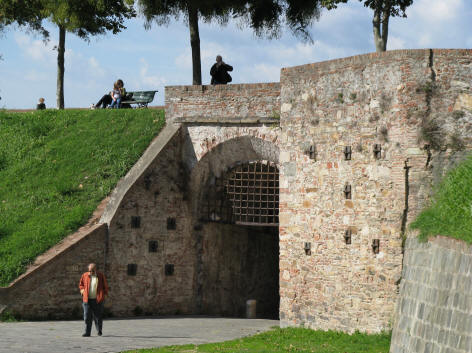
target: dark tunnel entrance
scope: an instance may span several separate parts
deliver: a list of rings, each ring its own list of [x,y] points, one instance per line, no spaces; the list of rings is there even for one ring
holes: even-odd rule
[[[257,318],[279,319],[279,236],[278,221],[279,199],[279,174],[277,166],[269,162],[259,161],[239,165],[228,170],[222,177],[209,180],[205,189],[200,210],[200,219],[204,224],[201,261],[201,312],[205,314],[241,317],[245,316],[246,302],[250,298],[257,300]]]

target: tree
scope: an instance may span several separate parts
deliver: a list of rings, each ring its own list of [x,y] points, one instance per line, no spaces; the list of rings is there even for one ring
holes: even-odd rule
[[[58,26],[59,32],[59,41],[57,47],[58,54],[57,59],[58,70],[57,71],[57,109],[64,109],[64,61],[66,32],[73,33],[85,40],[89,40],[90,36],[101,34],[110,31],[115,34],[126,28],[123,24],[124,20],[135,16],[135,11],[122,0],[42,0],[42,8],[41,12],[43,16],[49,18],[51,22]]]
[[[231,17],[240,19],[253,30],[259,36],[265,36],[273,38],[278,36],[283,23],[287,23],[293,32],[305,40],[311,39],[307,30],[313,19],[319,18],[319,0],[309,1],[297,0],[196,0],[137,0],[140,11],[145,17],[145,27],[149,28],[153,21],[160,25],[165,25],[169,23],[171,18],[179,19],[183,15],[189,27],[192,56],[192,84],[197,85],[202,85],[199,28],[198,24],[201,17],[205,22],[217,21],[223,26]]]
[[[167,0],[138,0],[138,5],[140,12],[145,16],[145,27],[149,29],[153,21],[158,25],[166,25],[170,23],[171,18],[179,19],[182,14],[189,28],[191,49],[192,53],[193,77],[192,81],[194,85],[200,85],[202,81],[201,76],[200,49],[199,26],[199,18],[203,18],[207,22],[217,19],[222,23],[227,22],[229,11],[229,5],[227,0]]]
[[[48,33],[42,26],[42,22],[43,18],[41,12],[41,4],[40,0],[0,0],[0,32],[8,25],[17,24],[30,30],[37,31],[41,33],[44,37],[48,37]]]
[[[47,30],[43,28],[42,23],[43,18],[40,12],[41,8],[40,0],[0,0],[0,33],[4,31],[6,26],[15,24],[28,30],[40,33],[44,39],[47,39],[49,34]],[[0,52],[0,60],[3,58]]]
[[[280,36],[283,25],[287,25],[293,34],[303,41],[313,42],[308,29],[314,21],[319,19],[321,0],[314,0],[310,1],[302,0],[248,0],[241,3],[233,8],[236,16],[242,18],[250,28],[252,28],[257,36],[272,39]]]
[[[373,30],[375,47],[377,52],[381,52],[386,51],[388,38],[389,21],[390,17],[396,17],[400,16],[406,18],[406,8],[412,5],[413,0],[358,0],[363,2],[364,6],[370,8],[374,11],[373,20]],[[328,9],[336,8],[338,3],[345,3],[349,0],[322,0],[322,5]]]

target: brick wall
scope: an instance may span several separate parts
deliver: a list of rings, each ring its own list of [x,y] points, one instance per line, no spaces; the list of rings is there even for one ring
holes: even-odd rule
[[[240,84],[205,86],[167,86],[165,92],[166,119],[169,121],[191,121],[195,119],[210,121],[215,122],[223,119],[228,121],[249,120],[260,118],[274,117],[278,117],[279,107],[280,83],[261,83],[259,84]]]
[[[396,321],[394,326],[390,353],[410,352],[423,353],[446,352],[461,353],[472,352],[472,247],[464,242],[443,237],[438,237],[422,243],[415,238],[409,238],[406,243],[403,266],[403,277],[401,285],[401,293],[396,311]]]

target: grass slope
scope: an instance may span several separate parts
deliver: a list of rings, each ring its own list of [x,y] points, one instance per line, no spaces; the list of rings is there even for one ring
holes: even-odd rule
[[[420,233],[420,239],[425,240],[430,236],[441,235],[463,240],[472,244],[472,154],[462,163],[452,170],[448,172],[436,190],[431,203],[430,207],[422,211],[415,221],[410,225],[414,229],[419,229]]]
[[[49,110],[30,113],[11,113],[0,110],[0,286],[5,286],[23,272],[32,260],[85,223],[102,199],[108,195],[116,184],[137,160],[165,123],[163,111],[153,110],[128,110],[124,110],[63,111]]]
[[[390,344],[390,334],[384,333],[383,334],[371,335],[357,333],[350,335],[343,333],[330,331],[326,332],[299,328],[288,328],[282,329],[276,328],[276,329],[253,336],[226,342],[210,344],[197,345],[170,346],[160,348],[129,351],[135,353],[157,353],[184,352],[188,353],[201,352],[222,352],[231,353],[240,352],[263,353],[306,352],[327,353],[388,353]]]

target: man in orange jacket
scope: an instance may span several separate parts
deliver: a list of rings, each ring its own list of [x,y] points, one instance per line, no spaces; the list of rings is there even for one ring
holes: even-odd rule
[[[83,300],[83,304],[85,327],[85,333],[81,336],[85,337],[89,337],[91,333],[92,321],[92,316],[99,336],[102,336],[102,326],[103,306],[105,297],[108,295],[108,285],[104,274],[98,271],[96,264],[92,263],[88,265],[88,272],[83,273],[80,280],[79,285],[80,292]]]

